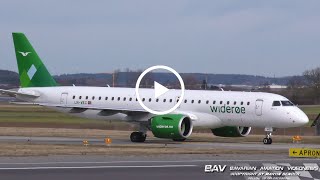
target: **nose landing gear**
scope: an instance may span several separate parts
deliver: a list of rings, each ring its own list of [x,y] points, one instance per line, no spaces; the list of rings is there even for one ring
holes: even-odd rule
[[[263,139],[263,143],[266,144],[272,144],[272,140],[271,135],[272,137],[273,128],[271,127],[267,127],[265,128],[266,134],[266,138]]]
[[[263,139],[263,143],[266,144],[272,144],[272,142],[271,133],[267,133],[266,138]]]

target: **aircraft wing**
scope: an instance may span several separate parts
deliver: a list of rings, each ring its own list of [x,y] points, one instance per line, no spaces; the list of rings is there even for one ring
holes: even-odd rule
[[[71,112],[74,113],[80,112],[81,110],[85,110],[89,109],[94,110],[101,110],[109,111],[109,112],[113,111],[117,113],[123,113],[128,114],[131,112],[136,112],[145,113],[149,113],[143,109],[130,109],[118,107],[111,107],[101,106],[83,105],[79,106],[75,105],[55,104],[45,103],[39,103],[37,104],[41,106],[52,107],[70,108],[71,108]]]
[[[69,113],[81,113],[86,111],[87,110],[100,110],[99,114],[97,115],[104,116],[108,116],[113,115],[118,113],[122,113],[127,115],[129,121],[143,120],[147,120],[151,118],[156,115],[150,113],[142,108],[140,109],[131,109],[120,107],[110,107],[102,106],[82,105],[72,105],[58,104],[42,103],[38,103],[38,105],[48,107],[70,108]],[[175,111],[171,113],[176,113],[183,114],[190,117],[193,121],[198,119],[197,115],[190,112],[179,111]]]
[[[84,112],[88,110],[94,110],[101,111],[97,113],[97,115],[102,116],[111,116],[119,113],[127,115],[124,120],[131,122],[138,121],[148,121],[148,119],[152,118],[154,115],[148,112],[141,108],[142,109],[129,109],[121,107],[111,107],[101,106],[83,105],[79,106],[75,105],[55,104],[44,103],[40,103],[37,105],[48,107],[70,108],[69,113],[71,113],[75,114]]]

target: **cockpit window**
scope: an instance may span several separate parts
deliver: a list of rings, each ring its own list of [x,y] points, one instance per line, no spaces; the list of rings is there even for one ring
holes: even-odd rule
[[[288,101],[281,101],[282,105],[285,106],[294,106],[294,104],[292,102]]]
[[[281,105],[280,101],[274,101],[272,105],[273,106],[281,106]]]

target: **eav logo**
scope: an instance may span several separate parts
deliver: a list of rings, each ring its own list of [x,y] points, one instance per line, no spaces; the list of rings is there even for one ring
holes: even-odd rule
[[[25,57],[32,52],[22,52],[18,51],[21,55]]]

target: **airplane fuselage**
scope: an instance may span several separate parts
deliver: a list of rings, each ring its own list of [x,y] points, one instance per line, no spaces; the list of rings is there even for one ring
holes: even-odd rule
[[[273,101],[289,101],[286,97],[271,93],[253,92],[221,91],[191,90],[186,90],[184,99],[181,104],[172,114],[179,113],[187,114],[191,117],[194,127],[213,128],[228,126],[263,127],[285,128],[292,127],[297,127],[305,124],[308,120],[307,116],[296,106],[273,106]],[[30,92],[40,94],[37,99],[17,96],[17,98],[53,108],[59,111],[67,113],[76,116],[93,119],[110,120],[116,120],[132,122],[137,122],[146,121],[155,115],[148,113],[144,113],[128,116],[127,112],[145,112],[137,100],[134,88],[87,87],[48,87],[26,88],[20,88],[18,92]],[[140,96],[144,104],[150,108],[159,111],[167,110],[175,105],[180,97],[180,90],[171,90],[158,98],[154,98],[154,89],[139,89]],[[82,110],[76,109],[81,108]]]

